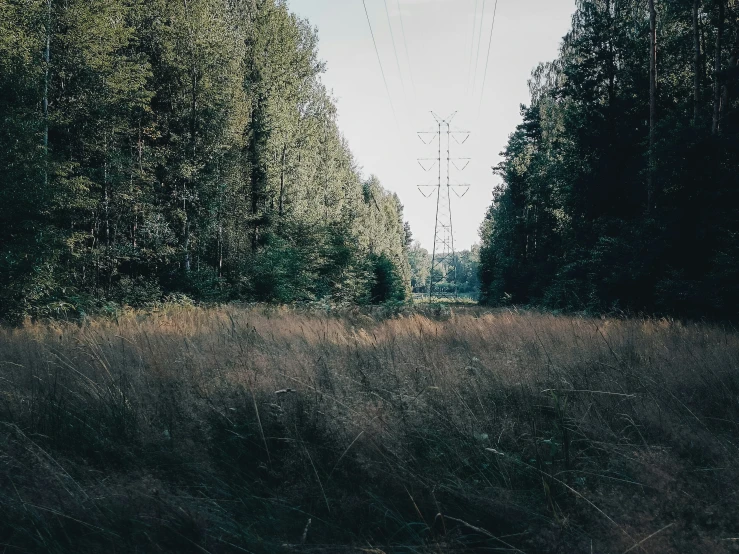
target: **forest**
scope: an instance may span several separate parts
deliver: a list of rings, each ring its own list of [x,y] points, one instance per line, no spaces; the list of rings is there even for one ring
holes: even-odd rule
[[[558,59],[537,66],[529,83],[531,102],[521,108],[522,122],[511,135],[495,172],[503,179],[481,228],[482,301],[491,305],[537,305],[551,309],[672,315],[692,318],[735,319],[739,314],[739,14],[739,3],[733,0],[578,0],[571,30],[563,39]]]
[[[376,177],[364,178],[336,124],[336,107],[320,78],[324,67],[317,54],[317,34],[310,24],[291,14],[283,0],[95,0],[0,0],[0,254],[0,318],[12,322],[29,317],[69,317],[114,311],[120,305],[140,306],[164,300],[297,302],[327,300],[337,304],[403,302],[411,290],[407,257],[410,235],[398,197],[384,190]]]
[[[324,84],[316,28],[292,13],[287,0],[0,0],[0,550],[4,554],[170,553],[175,554],[455,554],[505,552],[524,554],[736,554],[739,541],[739,265],[739,0],[576,0],[572,25],[555,60],[534,68],[521,118],[493,171],[500,181],[480,231],[480,244],[433,265],[434,252],[414,238],[399,198],[359,165],[338,125],[337,103]],[[358,22],[370,21],[367,2],[355,0]],[[403,2],[426,15],[430,1]],[[436,6],[457,11],[461,1]]]

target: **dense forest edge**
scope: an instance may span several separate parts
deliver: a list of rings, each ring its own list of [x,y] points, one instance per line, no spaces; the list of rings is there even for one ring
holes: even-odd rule
[[[315,29],[291,13],[283,0],[200,0],[189,2],[118,0],[29,1],[0,3],[0,221],[0,318],[11,321],[42,317],[71,317],[184,298],[207,302],[256,301],[285,303],[326,299],[339,304],[363,304],[406,301],[411,290],[407,250],[412,240],[398,197],[384,190],[375,177],[363,178],[337,126],[335,102],[322,84]]]
[[[427,290],[429,253],[413,240],[399,197],[384,190],[376,176],[364,177],[336,123],[336,104],[322,83],[316,29],[291,13],[284,0],[200,0],[180,3],[135,0],[65,1],[0,2],[0,261],[0,320],[13,323],[30,318],[76,317],[168,302],[321,302],[339,305],[406,303]],[[502,178],[481,229],[481,247],[460,253],[450,271],[458,280],[434,279],[441,293],[457,292],[491,306],[531,305],[560,311],[619,312],[736,320],[739,307],[739,6],[732,0],[577,0],[571,31],[563,38],[559,58],[534,69],[529,85],[531,98],[494,171]]]
[[[736,320],[739,313],[739,4],[734,0],[578,0],[571,29],[562,42],[559,58],[536,68],[529,83],[531,101],[520,109],[524,120],[512,134],[496,172],[503,179],[481,230],[482,302],[493,305],[533,304],[552,309],[663,314]]]

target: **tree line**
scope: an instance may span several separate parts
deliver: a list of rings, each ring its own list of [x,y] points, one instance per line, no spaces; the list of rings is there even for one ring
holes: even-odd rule
[[[317,56],[317,34],[309,24],[289,12],[285,0],[4,0],[0,8],[0,318],[15,319],[102,310],[122,304],[137,305],[182,295],[201,300],[255,300],[285,302],[324,299],[340,302],[372,303],[405,299],[410,290],[410,270],[407,259],[410,236],[398,197],[385,191],[375,177],[364,179],[337,126],[335,104],[320,80],[323,65]]]
[[[557,60],[536,67],[529,83],[531,103],[521,108],[522,122],[511,134],[500,165],[493,169],[502,179],[481,229],[481,275],[483,300],[489,304],[533,304],[560,309],[617,310],[734,319],[739,313],[739,2],[727,0],[578,0],[571,29],[564,39]]]
[[[434,270],[434,292],[455,293],[477,299],[480,291],[479,266],[480,245],[474,244],[471,249],[458,252],[446,263]],[[423,248],[420,242],[414,241],[407,252],[410,265],[410,276],[412,292],[419,294],[428,294],[431,277],[432,255],[427,249]]]

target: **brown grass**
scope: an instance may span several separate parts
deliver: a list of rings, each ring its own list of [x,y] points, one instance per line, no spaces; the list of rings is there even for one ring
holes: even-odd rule
[[[716,326],[655,320],[608,320],[460,308],[452,313],[408,312],[392,316],[356,311],[335,314],[263,307],[175,310],[74,324],[32,324],[20,329],[0,329],[0,552],[477,552],[651,552],[738,552],[739,333]]]

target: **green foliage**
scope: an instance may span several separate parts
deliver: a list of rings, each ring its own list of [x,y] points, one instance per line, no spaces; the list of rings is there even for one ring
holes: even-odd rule
[[[511,135],[497,172],[503,179],[482,227],[481,272],[483,301],[493,305],[536,304],[558,309],[649,311],[699,317],[737,318],[739,259],[736,255],[739,224],[735,209],[739,196],[739,86],[732,77],[739,51],[739,9],[733,1],[699,2],[700,55],[696,66],[692,2],[656,1],[658,16],[658,91],[654,154],[655,202],[648,207],[649,145],[649,15],[644,4],[635,1],[579,0],[570,33],[564,38],[558,60],[535,68],[530,82],[531,104],[521,109],[523,121]],[[723,70],[714,72],[719,6],[721,2],[727,6],[719,59]],[[714,91],[719,88],[718,129],[713,133]],[[693,88],[696,70],[698,87]]]
[[[247,1],[87,0],[0,2],[0,214],[0,319],[88,313],[108,304],[145,305],[175,293],[206,301],[244,300],[357,302],[371,300],[377,257],[390,258],[405,290],[410,282],[401,204],[373,178],[363,182],[347,145],[337,128],[335,104],[320,79],[323,66],[317,56],[317,38],[313,27],[291,14],[282,0]],[[44,62],[48,40],[49,63]]]
[[[414,292],[419,293],[427,292],[429,281],[431,265],[431,257],[428,251],[420,245],[419,241],[414,242],[409,251],[409,262],[411,270],[411,285]]]
[[[476,299],[479,294],[480,287],[479,282],[479,245],[474,245],[470,251],[457,252],[453,260],[446,269],[447,278],[437,269],[434,274],[434,289],[438,292],[458,293]],[[430,280],[432,260],[428,251],[422,247],[419,242],[415,242],[409,249],[408,257],[411,269],[411,286],[414,293],[421,294],[427,294]]]
[[[395,263],[385,254],[382,254],[378,256],[373,256],[372,263],[374,277],[371,292],[371,302],[377,304],[390,302],[393,303],[401,303],[405,301],[407,292],[405,283]]]

